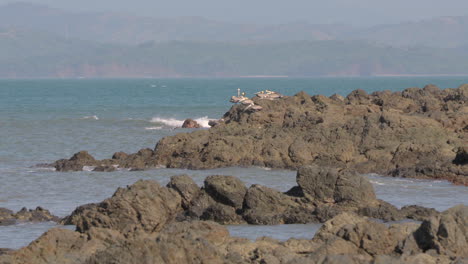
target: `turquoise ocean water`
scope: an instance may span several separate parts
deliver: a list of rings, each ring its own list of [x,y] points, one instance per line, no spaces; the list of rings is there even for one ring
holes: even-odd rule
[[[248,184],[258,183],[285,190],[295,185],[295,173],[290,171],[270,170],[263,168],[229,168],[207,171],[192,171],[163,169],[140,172],[95,173],[91,172],[60,173],[33,166],[39,163],[48,163],[61,158],[68,157],[79,150],[87,150],[97,158],[108,158],[116,151],[134,152],[145,147],[153,148],[160,138],[187,130],[177,129],[185,118],[196,119],[206,126],[209,119],[218,119],[232,106],[228,101],[231,95],[235,95],[238,87],[252,97],[255,92],[267,89],[291,95],[303,90],[311,95],[322,94],[327,96],[337,93],[345,96],[354,89],[363,89],[369,92],[380,90],[398,91],[410,87],[422,87],[427,84],[435,84],[442,88],[455,88],[464,83],[468,83],[468,77],[384,77],[378,78],[323,78],[301,79],[279,78],[245,79],[158,79],[66,80],[0,80],[0,207],[18,210],[24,206],[30,207],[43,206],[61,217],[69,214],[76,206],[86,203],[99,201],[110,196],[118,186],[130,184],[141,178],[153,179],[166,183],[171,175],[186,173],[192,176],[201,184],[205,176],[212,174],[225,174],[238,176]],[[415,203],[443,210],[458,203],[468,203],[468,190],[464,187],[459,187],[443,182],[384,178],[376,175],[369,175],[379,197],[399,206]],[[49,224],[23,224],[10,227],[0,227],[0,247],[17,248],[26,244],[53,225]],[[304,226],[268,227],[254,231],[236,226],[231,230],[238,235],[253,233],[276,235],[281,239],[303,234],[310,236],[315,227]]]

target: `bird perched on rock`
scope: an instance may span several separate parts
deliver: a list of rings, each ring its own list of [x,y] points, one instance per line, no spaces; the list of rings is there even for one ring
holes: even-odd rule
[[[259,92],[258,93],[257,91],[256,96],[262,99],[266,99],[273,100],[284,97],[282,94],[273,91],[267,90]]]

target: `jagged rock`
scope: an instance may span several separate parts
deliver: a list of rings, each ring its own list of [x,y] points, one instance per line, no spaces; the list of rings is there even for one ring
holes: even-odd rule
[[[182,175],[172,176],[169,183],[168,183],[167,187],[175,190],[181,195],[182,199],[182,206],[186,209],[188,208],[192,200],[200,194],[200,189],[196,183],[189,176],[184,174],[185,175]]]
[[[261,238],[252,243],[247,239],[231,237],[226,228],[210,221],[196,221],[178,222],[176,216],[182,213],[182,194],[192,193],[192,184],[184,175],[171,178],[170,188],[162,187],[152,181],[140,181],[126,188],[119,188],[113,196],[100,203],[78,207],[64,222],[77,225],[78,232],[53,228],[24,248],[14,251],[0,251],[0,263],[26,263],[31,264],[54,263],[101,263],[270,263],[426,263],[439,263],[462,262],[467,256],[468,207],[464,205],[456,206],[421,223],[401,223],[388,226],[350,212],[341,213],[325,223],[311,241],[292,239],[282,242],[269,238]],[[294,191],[295,197],[258,185],[253,185],[248,189],[243,202],[243,217],[255,223],[298,223],[315,220],[314,208],[300,192]],[[201,217],[227,223],[238,220],[240,216],[234,207],[215,201],[204,189],[191,199],[189,210],[199,206]],[[321,207],[339,209],[354,208],[345,203],[321,203]],[[413,207],[401,211],[410,214],[430,213],[430,210]],[[0,210],[0,216],[11,214],[10,210]],[[188,183],[189,188],[181,188],[182,183]]]
[[[161,139],[157,144],[152,155],[144,156],[134,154],[85,166],[113,165],[117,164],[122,168],[135,168],[142,169],[161,166],[172,168],[206,169],[233,166],[260,166],[293,169],[312,164],[324,166],[354,169],[361,173],[378,173],[386,175],[407,177],[445,179],[455,183],[468,185],[468,167],[462,164],[465,160],[463,152],[457,153],[457,149],[468,144],[468,102],[466,98],[468,84],[455,89],[442,90],[432,85],[421,88],[409,88],[401,92],[380,91],[369,94],[361,90],[354,91],[344,99],[336,95],[329,98],[320,95],[310,96],[303,92],[299,93],[294,96],[280,98],[274,101],[252,98],[254,105],[261,107],[263,111],[245,111],[246,105],[234,105],[223,117],[224,122],[217,125],[208,130],[200,130],[189,133],[182,133]],[[76,164],[58,160],[56,164],[59,169],[80,170],[83,164]]]
[[[421,206],[415,205],[408,205],[410,206],[405,206],[401,208],[401,213],[407,218],[416,220],[420,221],[429,220],[430,218],[439,216],[440,214],[438,211],[432,208],[426,208]]]
[[[112,157],[112,159],[117,160],[126,160],[124,159],[128,158],[128,154],[124,152],[116,152]]]
[[[322,245],[314,254],[318,255],[339,254],[361,254],[365,256],[389,255],[394,253],[400,242],[409,236],[418,228],[418,224],[412,223],[399,224],[388,227],[384,224],[375,222],[358,216],[354,214],[347,213],[343,213],[330,220],[325,223],[314,237],[313,241]]]
[[[201,127],[199,123],[192,119],[186,119],[182,125],[182,128],[199,128]]]
[[[312,213],[314,209],[313,205],[306,203],[302,203],[300,199],[291,197],[270,188],[259,185],[252,185],[248,190],[244,202],[244,211],[243,215],[245,220],[250,224],[270,224],[305,223],[315,222],[316,220]]]
[[[224,119],[221,119],[217,120],[209,120],[208,125],[211,127],[217,126],[218,125],[224,123]]]
[[[209,176],[205,179],[204,184],[205,191],[216,201],[233,207],[237,209],[241,209],[243,204],[244,199],[247,189],[243,182],[237,178],[232,176],[212,175],[214,176]]]
[[[358,214],[360,215],[369,217],[379,219],[386,221],[395,221],[403,219],[406,215],[406,213],[410,211],[408,211],[402,212],[397,208],[394,206],[386,202],[379,200],[379,204],[375,206],[371,206],[363,207],[358,210]],[[419,215],[419,213],[415,212],[414,216]]]
[[[343,213],[343,209],[335,205],[329,204],[320,204],[322,205],[318,205],[313,213],[319,222],[323,223],[329,220],[342,213]]]
[[[224,263],[224,257],[220,249],[215,247],[228,239],[229,234],[225,228],[213,223],[205,222],[194,222],[192,223],[178,223],[173,225],[169,225],[156,239],[148,240],[139,239],[116,245],[98,253],[89,259],[88,264],[121,263],[141,263],[142,259],[146,263],[165,263],[169,264],[188,263]]]
[[[164,225],[174,220],[177,214],[182,211],[182,198],[175,190],[160,186],[157,182],[149,180],[145,181],[141,180],[126,188],[119,188],[112,197],[98,204],[90,204],[78,207],[72,214],[64,219],[64,223],[76,225],[77,231],[84,232],[93,227],[99,227],[111,229],[124,233],[134,232],[138,230],[148,233],[159,231]]]
[[[308,197],[312,200],[328,203],[342,203],[349,202],[362,204],[375,202],[376,198],[373,188],[369,181],[353,171],[334,168],[322,167],[313,165],[300,168],[297,173],[297,182],[303,191],[306,197]]]
[[[115,166],[111,166],[105,165],[103,166],[97,166],[97,167],[93,169],[93,171],[98,172],[111,172],[116,171],[116,167]]]
[[[207,194],[204,190],[200,192],[198,196],[191,200],[191,202],[188,208],[185,213],[186,216],[190,218],[200,219],[206,210],[210,207],[215,205],[216,201],[208,194]]]
[[[15,224],[19,222],[45,222],[49,221],[58,222],[60,219],[56,216],[52,215],[49,211],[41,207],[38,207],[34,210],[23,208],[19,211],[15,213],[12,211],[4,208],[0,208],[0,226],[5,225],[11,225]]]
[[[428,220],[424,221],[414,235],[414,238],[418,247],[424,252],[434,251],[439,254],[456,257],[463,257],[468,258],[468,206],[464,205],[460,205],[446,210],[438,217],[432,217]]]
[[[26,247],[20,249],[9,253],[0,257],[0,263],[5,264],[41,264],[58,263],[65,264],[86,263],[87,259],[98,251],[103,250],[118,243],[125,238],[120,233],[104,229],[93,229],[87,234],[82,234],[70,230],[54,228],[45,233],[40,237]]]
[[[94,157],[90,155],[87,151],[80,151],[72,156],[69,160],[64,159],[56,161],[54,164],[55,170],[65,172],[70,171],[80,171],[82,170],[84,166],[95,166],[99,163],[94,158]]]
[[[202,169],[231,166],[260,166],[295,169],[301,166],[311,164],[358,169],[362,173],[376,172],[393,175],[396,169],[401,172],[408,171],[415,167],[421,168],[419,173],[407,173],[401,176],[445,178],[464,185],[468,171],[457,169],[423,169],[435,166],[442,168],[452,168],[456,147],[468,144],[465,127],[468,121],[468,115],[463,114],[468,105],[459,94],[466,88],[441,90],[433,86],[428,86],[423,89],[412,88],[401,92],[376,92],[370,95],[360,90],[351,93],[345,101],[332,97],[312,96],[300,92],[294,96],[273,101],[253,99],[254,103],[263,107],[262,112],[246,113],[238,106],[234,106],[224,115],[225,123],[202,133],[180,134],[162,139],[155,148],[156,164],[171,167],[180,167]]]
[[[215,203],[206,208],[203,213],[200,217],[201,220],[213,221],[224,225],[227,224],[244,224],[245,222],[240,214],[239,215],[234,207],[229,206],[219,203]]]

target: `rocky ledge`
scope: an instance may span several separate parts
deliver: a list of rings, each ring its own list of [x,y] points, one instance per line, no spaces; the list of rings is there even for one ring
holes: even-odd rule
[[[120,226],[126,230],[133,230],[135,226],[123,223],[130,219],[134,222],[145,221],[145,230],[152,230],[159,227],[149,224],[160,217],[161,212],[167,212],[167,219],[161,219],[157,222],[178,221],[209,220],[224,224],[259,224],[263,225],[286,224],[300,224],[324,222],[343,212],[349,212],[386,221],[392,221],[410,218],[417,220],[425,220],[432,216],[440,215],[436,210],[417,206],[409,206],[399,209],[388,203],[377,199],[372,186],[369,181],[355,172],[343,169],[308,166],[300,169],[297,174],[297,181],[298,185],[285,193],[260,185],[253,185],[247,188],[243,182],[237,178],[232,176],[213,175],[206,178],[202,189],[187,175],[173,176],[166,187],[159,186],[156,182],[148,181],[140,181],[127,189],[119,189],[113,197],[98,204],[90,204],[79,207],[69,216],[63,219],[63,224],[76,225],[79,231],[85,231],[92,226],[107,227]],[[142,218],[138,219],[138,214],[128,214],[136,209],[148,211],[147,219]],[[114,215],[113,221],[109,216]],[[114,223],[115,220],[124,222]]]
[[[441,89],[431,84],[422,89],[410,88],[400,92],[381,91],[368,94],[362,90],[355,90],[345,98],[338,95],[327,97],[319,95],[311,96],[301,92],[293,96],[280,98],[273,100],[265,100],[259,97],[252,99],[255,104],[262,107],[262,111],[249,111],[241,104],[233,106],[223,117],[223,122],[207,130],[201,130],[190,133],[182,133],[164,138],[158,142],[154,150],[146,148],[134,154],[117,153],[110,159],[98,161],[86,152],[80,152],[68,160],[59,160],[53,164],[58,171],[82,170],[83,166],[94,166],[96,171],[111,171],[118,167],[123,168],[143,169],[157,167],[204,169],[232,166],[259,166],[278,168],[296,169],[304,165],[336,166],[354,169],[362,173],[377,173],[385,175],[437,179],[446,179],[458,184],[468,185],[468,84],[455,89]]]
[[[381,208],[372,192],[372,188],[362,177],[334,169],[321,169],[317,167],[305,167],[298,172],[297,179],[299,185],[285,194],[257,185],[247,188],[238,179],[227,176],[211,176],[206,179],[204,187],[200,189],[186,176],[174,176],[166,188],[153,181],[140,181],[126,188],[119,188],[112,197],[98,204],[90,204],[79,207],[63,221],[77,225],[76,231],[61,229],[52,229],[26,247],[15,251],[0,250],[0,263],[65,263],[238,263],[445,263],[463,263],[468,257],[468,207],[460,205],[441,213],[426,214],[422,223],[399,223],[390,225],[378,222],[361,214],[367,210],[356,210],[350,208]],[[261,238],[254,242],[241,238],[231,237],[227,229],[215,222],[192,219],[192,212],[202,212],[200,220],[207,211],[208,219],[224,222],[224,215],[237,216],[245,221],[279,223],[314,219],[317,207],[324,204],[337,214],[324,215],[324,219],[328,219],[312,239],[292,239],[282,242],[269,238]],[[321,181],[324,174],[336,181]],[[424,210],[414,208],[407,211],[413,213]],[[205,209],[196,211],[193,207]]]
[[[51,221],[56,222],[60,221],[60,218],[51,214],[49,211],[41,207],[37,207],[35,210],[23,208],[19,211],[15,213],[8,209],[4,208],[0,208],[0,226],[12,225],[16,224],[20,222],[44,222]]]

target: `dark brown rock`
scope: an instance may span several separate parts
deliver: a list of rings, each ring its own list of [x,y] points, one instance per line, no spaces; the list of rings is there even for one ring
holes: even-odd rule
[[[162,187],[156,182],[148,180],[146,181],[141,180],[126,188],[119,188],[112,197],[98,204],[91,204],[78,207],[72,214],[64,219],[64,223],[76,225],[77,231],[84,232],[93,227],[108,228],[124,233],[134,232],[138,230],[148,233],[156,232],[162,229],[164,225],[174,220],[177,214],[182,211],[182,199],[176,191],[168,188]]]
[[[232,176],[213,175],[206,178],[204,182],[204,188],[207,193],[216,201],[233,207],[237,209],[241,209],[243,204],[244,199],[247,189],[243,182],[237,178]]]
[[[200,217],[201,220],[213,221],[223,225],[230,224],[241,224],[245,223],[241,215],[239,215],[234,207],[228,206],[220,203],[216,203],[211,205],[205,209]]]
[[[117,160],[125,160],[128,156],[128,154],[124,152],[116,152],[112,157],[112,159]]]
[[[386,202],[379,200],[379,204],[378,205],[370,206],[363,207],[358,210],[358,214],[360,215],[369,217],[379,219],[386,221],[394,221],[401,220],[407,216],[406,211],[402,213],[399,209],[394,206]]]
[[[15,224],[19,222],[46,222],[48,221],[57,222],[61,219],[56,216],[52,215],[49,211],[41,207],[37,207],[35,210],[23,208],[19,211],[15,213],[12,211],[4,208],[0,208],[0,226],[5,225],[11,225]]]
[[[360,217],[354,214],[347,213],[343,213],[326,222],[314,237],[313,241],[321,245],[315,253],[315,255],[344,254],[356,254],[374,257],[380,255],[388,255],[395,254],[397,248],[400,242],[410,236],[418,228],[418,224],[412,223],[399,224],[388,227],[384,224],[375,222],[365,218]]]
[[[156,239],[147,240],[139,239],[121,243],[100,252],[90,258],[87,262],[89,264],[100,264],[111,263],[115,264],[140,263],[163,263],[171,264],[186,263],[225,263],[223,254],[216,246],[227,240],[229,234],[225,228],[210,222],[195,222],[191,223],[178,223],[173,225],[169,225]]]
[[[297,175],[297,182],[306,196],[312,200],[327,203],[357,203],[362,204],[375,202],[376,198],[373,188],[369,181],[353,171],[324,167],[314,166],[306,166],[299,169]]]
[[[81,206],[66,220],[76,224],[80,232],[58,229],[52,229],[24,248],[14,251],[0,251],[0,263],[26,263],[30,264],[61,263],[105,264],[128,263],[330,263],[460,263],[468,256],[467,236],[468,216],[467,206],[460,205],[430,218],[422,223],[403,223],[387,225],[350,212],[341,213],[325,223],[311,241],[292,239],[282,242],[269,238],[261,238],[253,242],[246,239],[231,237],[226,228],[210,221],[197,221],[177,222],[176,218],[182,211],[180,193],[172,188],[165,188],[152,181],[139,181],[128,188],[119,188],[112,197],[99,204]],[[310,201],[296,193],[294,197],[259,185],[254,185],[248,189],[244,202],[244,217],[258,223],[271,221],[271,223],[306,222],[314,215]],[[234,207],[216,201],[203,189],[191,201],[191,206],[200,206],[202,217],[226,223],[237,221],[239,216]],[[343,203],[326,203],[319,206],[343,210],[353,207]],[[431,211],[421,208],[412,207],[401,211],[418,215]],[[181,182],[190,182],[183,176],[173,177],[171,186],[181,186]],[[12,214],[10,210],[0,210],[0,215]],[[187,189],[181,188],[181,193],[187,193]]]
[[[99,163],[86,151],[80,151],[72,156],[69,160],[64,160],[66,159],[60,160],[55,162],[54,167],[55,167],[57,171],[64,171],[62,172],[71,171],[80,171],[82,170],[84,166],[95,166]]]
[[[250,224],[274,224],[297,223],[306,223],[315,222],[316,220],[313,214],[314,206],[308,203],[305,203],[298,198],[288,196],[278,191],[259,185],[252,185],[248,190],[244,202],[243,215],[245,220]]]
[[[191,119],[186,119],[183,124],[182,127],[183,128],[199,128],[201,127],[195,120]]]
[[[221,119],[217,120],[209,120],[208,125],[211,127],[213,127],[221,124],[224,123],[224,119]]]
[[[181,134],[161,140],[155,150],[156,164],[172,167],[183,167],[200,169],[231,166],[262,166],[282,168],[295,168],[313,163],[322,166],[349,167],[358,169],[362,173],[376,172],[381,173],[389,173],[395,170],[407,171],[416,166],[423,168],[436,164],[441,168],[448,167],[452,169],[456,146],[467,145],[464,127],[468,121],[465,113],[468,109],[460,94],[464,87],[451,91],[441,90],[433,86],[428,86],[423,89],[413,88],[400,92],[376,92],[371,95],[359,90],[350,94],[346,100],[347,104],[338,99],[318,96],[311,97],[303,93],[274,101],[262,100],[254,102],[264,107],[262,111],[253,113],[245,113],[235,105],[224,117],[225,123],[209,130],[191,134]],[[449,170],[426,170],[416,173],[408,173],[400,176],[443,178],[463,184],[466,171],[457,169]]]
[[[98,172],[111,172],[116,171],[116,168],[113,166],[109,166],[103,165],[105,166],[97,166],[97,167],[93,169],[93,171]]]
[[[432,217],[428,220],[424,221],[419,228],[414,234],[414,238],[418,246],[423,252],[434,251],[438,254],[441,254],[456,257],[463,257],[468,258],[468,206],[464,205],[460,205],[446,210],[438,217]]]
[[[344,99],[334,96],[328,98],[320,95],[310,96],[303,92],[290,97],[284,97],[273,101],[254,98],[254,103],[262,107],[262,111],[244,111],[244,106],[234,105],[223,117],[224,121],[208,130],[198,130],[191,133],[182,133],[161,139],[157,144],[152,155],[139,155],[133,154],[111,160],[105,160],[91,166],[118,164],[121,168],[134,168],[143,169],[161,166],[172,168],[206,169],[231,166],[261,166],[277,168],[297,169],[302,166],[314,164],[319,166],[338,167],[354,169],[361,173],[377,173],[394,176],[441,179],[446,179],[455,183],[468,185],[468,168],[462,164],[465,160],[463,152],[457,153],[459,147],[468,145],[468,104],[466,98],[468,84],[455,89],[442,90],[430,84],[423,89],[409,88],[401,92],[380,91],[369,94],[361,90],[354,91]],[[82,165],[59,160],[56,165],[59,169],[80,170]]]
[[[420,206],[414,205],[408,205],[410,206],[405,206],[401,208],[401,213],[407,218],[416,220],[421,221],[429,220],[430,218],[439,216],[440,212],[432,208],[428,208]]]
[[[86,263],[87,259],[97,252],[105,249],[118,243],[125,239],[122,235],[115,231],[100,229],[95,229],[87,234],[82,234],[70,230],[54,228],[45,233],[36,240],[27,246],[16,251],[9,252],[7,254],[0,256],[0,263],[5,264],[9,263],[20,264],[41,264],[56,263],[67,264]]]
[[[168,183],[167,187],[175,190],[181,195],[182,199],[182,206],[186,209],[188,208],[192,200],[197,197],[200,193],[200,189],[196,183],[187,175],[178,175],[176,176],[172,176],[169,183]]]

